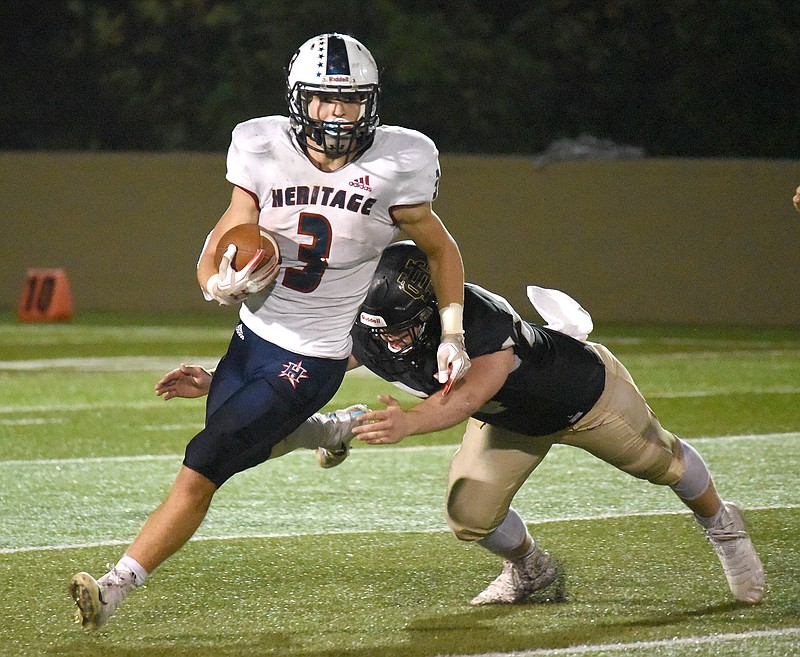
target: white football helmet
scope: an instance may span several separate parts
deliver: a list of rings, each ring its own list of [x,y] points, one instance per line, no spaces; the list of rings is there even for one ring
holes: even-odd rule
[[[336,33],[318,35],[301,45],[292,58],[286,71],[287,87],[287,98],[292,129],[301,145],[334,158],[362,152],[372,143],[374,132],[379,123],[378,111],[379,77],[376,63],[370,52],[358,41],[350,36]],[[361,115],[355,122],[323,121],[311,118],[308,111],[308,105],[313,96],[318,94],[353,95],[361,104]]]

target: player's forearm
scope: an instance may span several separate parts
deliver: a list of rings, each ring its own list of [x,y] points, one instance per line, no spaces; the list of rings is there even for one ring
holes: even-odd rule
[[[447,429],[457,425],[479,410],[485,402],[484,397],[479,397],[462,388],[445,396],[438,392],[413,408],[406,412],[409,430],[408,435],[421,435]]]
[[[214,266],[213,259],[213,254],[209,252],[204,252],[201,256],[197,268],[197,279],[202,289],[206,290],[206,285],[210,277],[218,271]]]
[[[447,396],[438,391],[406,413],[413,435],[422,434],[449,428],[458,424],[471,416],[496,395],[504,384],[509,373],[513,370],[515,357],[512,349],[509,348],[477,357],[473,362],[473,367],[463,379],[457,383]]]
[[[219,271],[214,262],[214,255],[220,238],[231,228],[236,225],[246,223],[257,224],[259,219],[259,211],[257,199],[253,193],[234,185],[232,192],[230,204],[206,239],[197,267],[197,278],[201,287],[205,290],[210,277]]]
[[[444,308],[452,304],[458,304],[463,306],[464,298],[464,274],[462,258],[455,242],[450,238],[438,249],[433,253],[428,255],[430,270],[439,308]]]

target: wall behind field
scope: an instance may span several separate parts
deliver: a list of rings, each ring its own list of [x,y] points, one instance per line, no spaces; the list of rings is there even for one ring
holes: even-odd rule
[[[523,315],[537,318],[525,299],[525,284],[532,283],[562,289],[578,299],[598,322],[615,321],[756,325],[800,325],[800,216],[791,205],[791,196],[800,179],[800,160],[704,160],[696,159],[582,160],[537,166],[532,160],[518,157],[441,156],[443,174],[440,196],[433,206],[462,246],[467,278],[507,297]],[[62,267],[68,272],[76,313],[86,310],[180,311],[195,314],[223,311],[203,301],[194,277],[195,261],[207,233],[227,206],[231,188],[225,180],[225,154],[71,153],[0,152],[0,220],[4,238],[0,243],[0,308],[16,309],[28,267]]]

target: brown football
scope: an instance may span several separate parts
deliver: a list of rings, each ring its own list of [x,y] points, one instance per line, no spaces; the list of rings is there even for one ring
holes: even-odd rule
[[[264,252],[257,266],[256,270],[268,264],[275,255],[275,262],[279,262],[279,253],[278,246],[275,240],[266,230],[255,224],[240,224],[230,229],[221,237],[215,252],[214,265],[218,268],[224,254],[230,244],[236,244],[237,250],[232,263],[234,270],[238,271],[244,268],[256,254],[259,248]]]

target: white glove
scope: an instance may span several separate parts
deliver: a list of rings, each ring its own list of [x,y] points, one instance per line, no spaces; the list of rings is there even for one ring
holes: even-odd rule
[[[437,360],[438,370],[437,379],[440,384],[445,384],[443,395],[448,394],[454,383],[463,377],[471,366],[469,357],[465,350],[463,334],[446,334],[441,337],[441,342],[437,350]]]
[[[236,253],[237,248],[234,244],[230,244],[221,260],[218,273],[211,275],[206,284],[206,291],[208,296],[223,305],[230,305],[241,300],[248,294],[259,292],[272,283],[279,273],[279,269],[274,256],[268,264],[253,272],[264,252],[259,249],[245,267],[237,272],[230,264]]]

